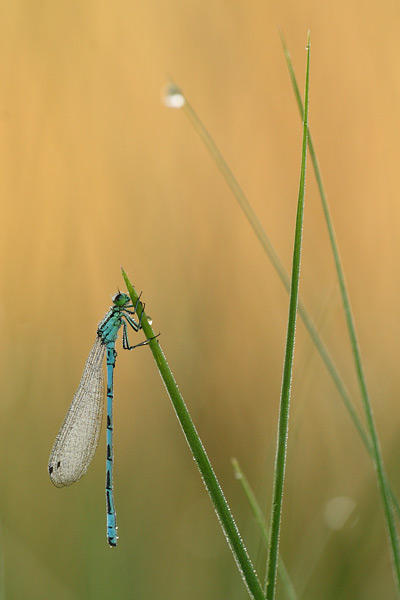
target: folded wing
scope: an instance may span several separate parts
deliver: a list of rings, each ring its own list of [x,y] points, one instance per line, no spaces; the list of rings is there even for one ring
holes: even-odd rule
[[[70,485],[81,478],[86,472],[93,458],[98,444],[101,427],[104,403],[104,385],[103,362],[105,347],[100,338],[97,337],[86,362],[81,381],[57,436],[50,456],[48,469],[51,480],[56,487],[61,487]]]

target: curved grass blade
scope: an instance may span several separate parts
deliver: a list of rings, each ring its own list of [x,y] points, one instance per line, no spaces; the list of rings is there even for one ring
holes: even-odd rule
[[[235,560],[240,573],[251,597],[257,600],[265,600],[263,591],[247,552],[232,514],[205,450],[171,371],[149,321],[140,302],[137,294],[124,270],[121,270],[133,304],[137,307],[137,314],[155,360],[161,376],[192,454],[211,500],[219,521]]]

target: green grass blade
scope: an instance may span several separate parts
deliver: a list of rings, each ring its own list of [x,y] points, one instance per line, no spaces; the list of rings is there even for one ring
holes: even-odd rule
[[[273,245],[249,202],[227,163],[206,128],[182,91],[176,85],[171,85],[168,92],[171,97],[175,94],[180,100],[173,106],[181,107],[204,143],[207,149],[215,161],[248,221],[256,236],[271,262],[287,291],[289,290],[289,278]],[[351,419],[364,445],[371,456],[373,456],[373,450],[369,435],[362,424],[348,390],[329,352],[304,304],[300,297],[298,308],[298,312],[338,391],[343,401]],[[309,140],[309,149],[319,186],[325,196],[323,189],[321,176],[313,146],[312,140],[310,135]],[[303,110],[300,96],[293,71],[289,65],[291,76],[300,110]],[[392,500],[399,518],[400,516],[400,507],[398,499],[391,489]]]
[[[310,38],[308,35],[305,93],[301,168],[293,256],[291,285],[289,301],[289,311],[286,342],[280,403],[273,490],[269,549],[267,565],[266,586],[266,599],[274,600],[276,589],[276,580],[279,546],[280,529],[282,513],[283,491],[284,485],[288,431],[291,383],[293,367],[295,331],[297,312],[303,225],[305,186],[308,120],[309,77],[310,55]]]
[[[232,458],[231,460],[236,477],[240,483],[244,492],[256,521],[259,526],[266,548],[268,547],[269,536],[265,519],[264,514],[246,477],[241,468],[236,458]],[[298,597],[288,572],[281,556],[279,556],[278,567],[278,575],[280,578],[282,585],[286,592],[286,595],[289,600],[298,600]]]
[[[400,548],[398,534],[392,504],[392,500],[399,515],[399,504],[396,497],[388,484],[378,437],[376,429],[363,366],[350,302],[332,220],[328,203],[311,135],[309,133],[309,148],[322,203],[330,241],[334,258],[346,321],[350,339],[357,377],[361,394],[370,442],[369,447],[371,456],[375,467],[379,490],[384,510],[392,556],[394,572],[398,595],[400,598]],[[281,31],[281,39],[290,75],[301,117],[303,118],[304,111],[289,52]]]
[[[149,344],[163,381],[191,451],[210,497],[220,523],[250,596],[256,600],[265,600],[262,588],[244,545],[228,504],[188,411],[159,343],[158,339],[152,339]],[[148,319],[143,310],[143,305],[139,303],[137,311],[144,333],[148,339],[154,338],[154,332]],[[138,296],[123,268],[122,274],[133,304],[137,304]]]

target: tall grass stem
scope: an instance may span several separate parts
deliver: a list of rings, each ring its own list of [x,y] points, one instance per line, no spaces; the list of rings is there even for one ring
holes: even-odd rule
[[[400,598],[400,548],[397,528],[392,503],[393,502],[399,515],[399,504],[397,498],[391,489],[386,475],[379,441],[374,420],[372,407],[368,391],[356,330],[346,283],[339,252],[334,228],[318,162],[311,135],[309,133],[309,150],[315,173],[324,213],[335,264],[352,351],[357,378],[359,385],[369,436],[368,448],[375,468],[379,492],[382,501],[391,551],[394,573],[398,596]],[[304,110],[290,55],[282,32],[280,32],[283,48],[287,63],[290,76],[301,118],[303,118]]]
[[[266,582],[266,599],[274,600],[276,592],[276,579],[278,559],[285,473],[288,432],[291,386],[293,367],[296,323],[300,274],[300,267],[304,211],[306,164],[308,125],[309,73],[310,69],[310,34],[308,36],[305,93],[301,166],[293,254],[291,283],[289,301],[289,311],[280,403],[274,476],[270,532],[270,539],[268,551]]]

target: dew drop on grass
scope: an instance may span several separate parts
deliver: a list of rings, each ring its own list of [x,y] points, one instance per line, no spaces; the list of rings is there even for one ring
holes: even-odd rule
[[[185,98],[183,94],[179,88],[174,84],[169,83],[164,89],[162,93],[162,100],[165,106],[169,108],[181,108],[185,103]]]

